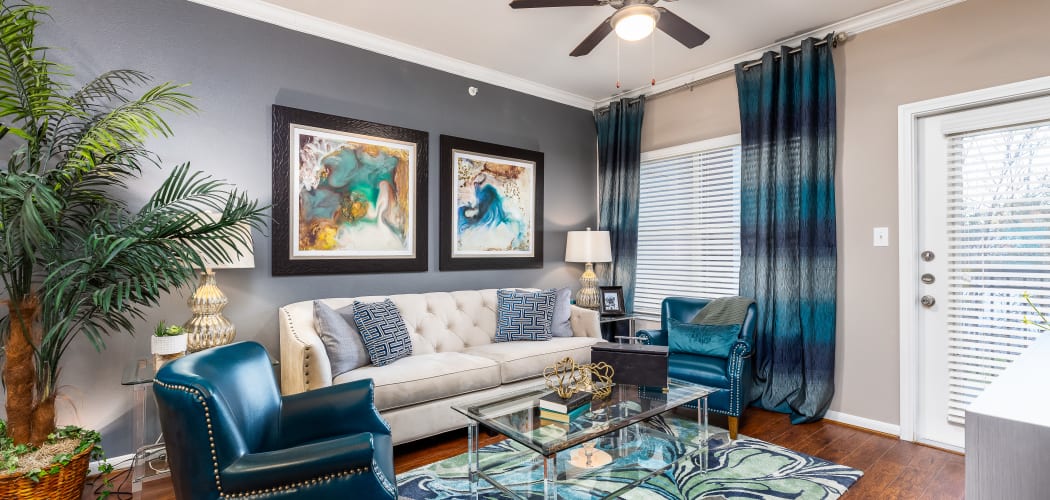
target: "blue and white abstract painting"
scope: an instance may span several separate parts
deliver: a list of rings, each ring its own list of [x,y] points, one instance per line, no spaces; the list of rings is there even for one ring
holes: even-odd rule
[[[534,255],[536,163],[482,155],[455,150],[452,157],[455,168],[453,188],[453,257],[530,257]]]

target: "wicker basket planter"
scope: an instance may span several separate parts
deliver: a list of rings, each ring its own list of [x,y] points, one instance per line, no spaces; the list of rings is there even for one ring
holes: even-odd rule
[[[63,466],[58,473],[45,475],[37,483],[22,474],[12,474],[0,475],[0,500],[26,499],[31,500],[80,500],[85,485],[92,449],[89,447],[75,456],[67,465]]]

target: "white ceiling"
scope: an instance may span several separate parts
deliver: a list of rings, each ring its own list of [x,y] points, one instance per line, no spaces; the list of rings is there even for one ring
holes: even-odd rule
[[[369,45],[395,43],[394,56],[419,47],[423,56],[401,57],[419,62],[420,57],[445,60],[430,65],[455,72],[457,68],[479,66],[478,71],[459,71],[469,77],[500,73],[489,81],[525,91],[537,86],[539,95],[564,93],[562,102],[584,103],[601,101],[623,91],[648,86],[653,70],[657,81],[668,84],[673,77],[729,61],[762,48],[884,7],[870,16],[891,11],[895,18],[905,17],[902,11],[929,11],[961,0],[697,0],[663,1],[658,3],[711,34],[709,42],[689,50],[658,30],[653,41],[620,42],[621,89],[617,89],[617,37],[611,34],[590,55],[574,58],[567,54],[614,10],[609,6],[524,9],[510,9],[508,0],[265,0],[190,0],[310,33],[312,26],[323,25],[328,37],[372,49]],[[331,31],[347,26],[355,34],[347,39]],[[369,34],[386,39],[369,40]]]

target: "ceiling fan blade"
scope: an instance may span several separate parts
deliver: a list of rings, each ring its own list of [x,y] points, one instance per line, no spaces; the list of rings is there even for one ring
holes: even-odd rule
[[[613,28],[610,21],[612,16],[605,20],[580,43],[569,55],[573,57],[577,57],[589,54],[599,43],[613,31]]]
[[[709,35],[692,24],[663,7],[656,7],[660,14],[657,27],[682,44],[691,49],[702,44],[707,41],[710,37]]]
[[[512,9],[528,8],[564,7],[576,6],[599,6],[606,2],[599,0],[512,0],[509,5]]]

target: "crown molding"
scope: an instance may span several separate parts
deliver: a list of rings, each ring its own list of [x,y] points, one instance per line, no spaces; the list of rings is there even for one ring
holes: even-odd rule
[[[844,32],[851,36],[873,29],[960,3],[966,0],[905,0],[816,29],[725,60],[666,79],[653,86],[643,86],[600,100],[596,100],[394,40],[259,0],[188,0],[191,2],[311,35],[316,36],[402,60],[575,107],[589,110],[608,105],[611,101],[626,97],[655,94],[684,86],[731,71],[738,62],[758,59],[767,51],[776,49],[783,45],[794,45],[809,37],[823,35],[829,32]]]
[[[830,32],[843,32],[850,36],[960,3],[966,0],[903,0],[896,3],[877,9],[786,39],[778,41],[765,47],[718,62],[662,81],[653,86],[642,86],[595,102],[595,108],[603,107],[615,100],[659,93],[681,87],[728,72],[733,71],[736,63],[760,59],[765,52],[777,49],[784,45],[797,45],[804,39],[815,36],[822,36]]]
[[[409,62],[418,64],[474,80],[502,87],[574,107],[591,110],[595,107],[595,100],[522,78],[360,30],[314,16],[310,16],[290,9],[256,0],[188,0],[191,2],[307,34],[316,36]]]

